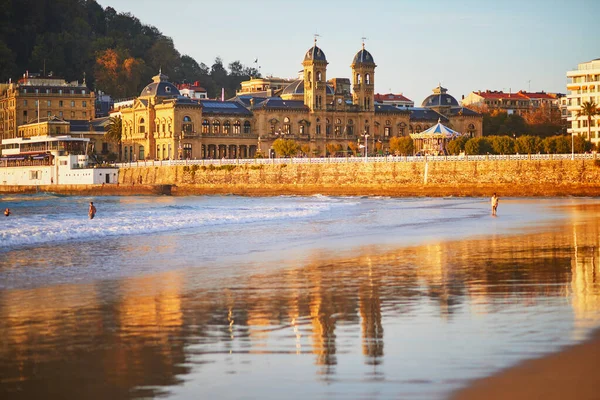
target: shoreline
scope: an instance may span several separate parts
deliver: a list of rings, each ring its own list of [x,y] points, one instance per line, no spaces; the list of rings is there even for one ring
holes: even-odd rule
[[[199,195],[235,195],[253,197],[268,197],[284,195],[310,196],[315,195],[346,196],[428,197],[490,197],[495,191],[501,197],[591,197],[600,196],[600,184],[582,184],[558,185],[538,184],[518,185],[517,184],[466,184],[444,185],[437,184],[421,185],[319,185],[305,184],[223,185],[191,184],[169,185],[118,184],[114,185],[56,185],[34,186],[0,186],[0,194],[19,194],[50,193],[60,195],[102,196],[129,196],[152,195],[190,196]]]
[[[467,386],[452,393],[449,399],[453,400],[496,399],[510,399],[514,400],[529,399],[542,399],[553,400],[575,398],[580,400],[595,399],[599,398],[597,386],[597,369],[600,358],[600,329],[596,329],[587,340],[542,357],[523,361],[516,365],[500,371],[493,375],[472,381]]]

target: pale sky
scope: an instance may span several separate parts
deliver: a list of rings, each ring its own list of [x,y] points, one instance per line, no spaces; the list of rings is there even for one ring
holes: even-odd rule
[[[143,23],[155,26],[166,36],[171,36],[178,51],[210,66],[218,55],[226,66],[237,59],[247,66],[253,66],[256,57],[262,74],[288,78],[296,77],[305,53],[313,44],[313,34],[319,34],[318,45],[324,52],[328,61],[327,78],[352,76],[350,66],[354,56],[361,48],[361,37],[366,37],[366,49],[372,54],[377,66],[374,79],[376,93],[402,93],[419,105],[439,82],[458,100],[472,91],[483,90],[524,90],[566,93],[566,72],[581,63],[600,57],[600,41],[596,30],[600,15],[600,0],[454,0],[302,0],[96,0],[104,7],[111,6],[119,12],[130,12]]]

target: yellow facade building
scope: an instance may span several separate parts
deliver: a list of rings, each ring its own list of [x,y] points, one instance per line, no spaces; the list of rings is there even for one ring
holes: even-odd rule
[[[18,137],[18,127],[38,120],[42,118],[57,117],[62,120],[83,120],[87,121],[95,117],[95,94],[86,87],[85,79],[82,84],[77,81],[67,82],[62,79],[50,76],[43,77],[27,73],[16,83],[0,84],[0,139],[8,139]]]
[[[440,93],[430,96],[436,97],[421,108],[408,108],[375,102],[375,63],[372,55],[362,46],[351,63],[351,98],[344,87],[342,78],[327,79],[328,62],[324,53],[314,42],[314,46],[305,53],[301,78],[290,82],[282,89],[284,82],[252,80],[242,84],[242,89],[235,98],[225,101],[191,99],[180,95],[177,87],[168,81],[168,77],[159,72],[130,107],[121,109],[123,121],[122,154],[125,161],[149,159],[194,159],[253,158],[259,149],[263,155],[273,155],[272,144],[278,138],[293,139],[303,147],[303,153],[318,156],[326,155],[332,144],[338,148],[338,154],[349,153],[352,143],[366,143],[370,153],[387,154],[390,138],[424,130],[440,121],[458,131],[474,136],[482,136],[482,115],[459,106],[455,99],[446,93],[444,88],[436,88]],[[265,92],[277,89],[279,96],[266,96]]]

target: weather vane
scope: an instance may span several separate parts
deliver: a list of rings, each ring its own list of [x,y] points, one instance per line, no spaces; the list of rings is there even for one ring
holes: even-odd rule
[[[316,46],[317,38],[318,37],[322,36],[316,33],[312,36],[314,36],[314,42]]]

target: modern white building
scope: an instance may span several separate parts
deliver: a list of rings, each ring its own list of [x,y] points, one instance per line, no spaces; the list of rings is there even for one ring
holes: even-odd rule
[[[588,137],[588,121],[587,117],[577,117],[578,112],[581,110],[581,104],[585,102],[591,101],[598,105],[600,101],[600,58],[591,61],[578,64],[577,70],[567,71],[568,84],[567,85],[568,95],[567,110],[569,114],[568,119],[572,127],[568,128],[568,133]],[[600,119],[596,115],[591,122],[591,136],[589,139],[596,144],[600,143],[600,129],[599,125]]]
[[[95,168],[90,165],[88,155],[90,138],[75,138],[68,135],[61,136],[43,136],[21,137],[2,140],[2,155],[0,159],[0,185],[45,185],[90,184],[116,184],[118,180],[118,169],[113,167]]]

